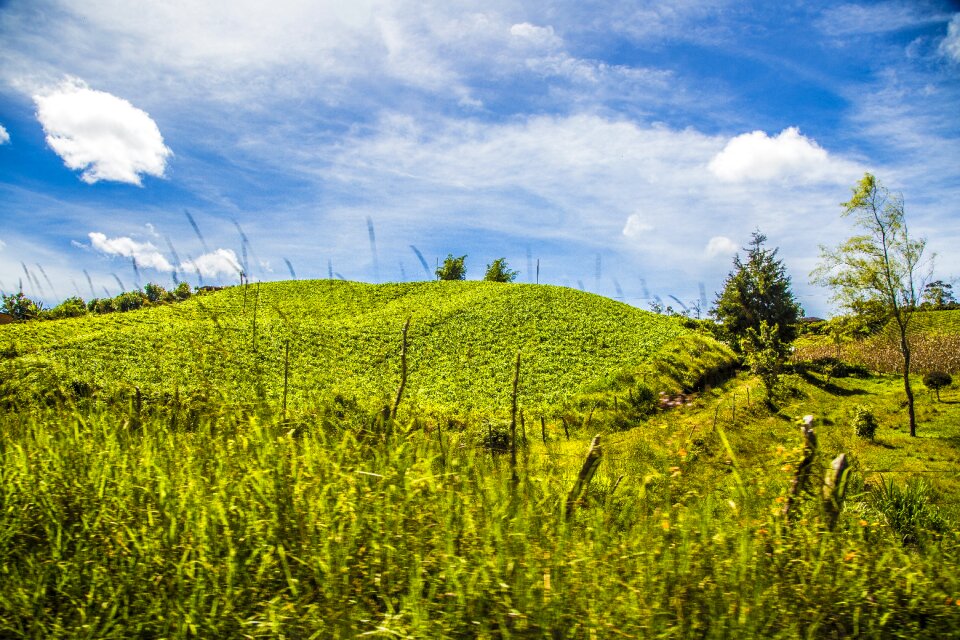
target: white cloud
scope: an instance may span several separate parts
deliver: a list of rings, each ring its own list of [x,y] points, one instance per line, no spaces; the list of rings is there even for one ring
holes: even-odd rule
[[[772,138],[762,131],[755,131],[734,137],[726,145],[709,163],[709,170],[719,179],[729,182],[792,180],[803,182],[833,182],[848,183],[863,171],[852,162],[833,158],[813,140],[802,135],[796,127],[790,127]]]
[[[954,61],[960,63],[960,12],[953,16],[948,25],[948,30],[947,35],[940,44],[939,49],[941,54],[950,58]]]
[[[11,140],[9,134],[3,125],[0,125],[0,145],[6,144]]]
[[[817,23],[818,28],[828,36],[860,36],[897,31],[939,21],[940,17],[935,14],[923,13],[919,4],[893,0],[884,2],[865,4],[848,3],[831,7],[825,10]]]
[[[33,96],[37,107],[37,117],[45,132],[48,145],[61,157],[68,168],[82,171],[81,179],[90,184],[103,180],[141,185],[141,174],[161,177],[164,173],[167,159],[173,152],[166,146],[156,124],[147,113],[135,107],[127,101],[105,92],[90,89],[81,81],[70,78],[51,91]]]
[[[628,217],[622,231],[622,235],[632,238],[639,238],[647,232],[654,230],[654,226],[646,222],[640,214],[633,213]]]
[[[724,257],[728,258],[737,253],[738,249],[737,245],[729,238],[724,236],[713,236],[708,242],[705,248],[705,255],[709,258]]]
[[[562,41],[555,33],[553,28],[549,26],[542,27],[525,22],[512,25],[510,29],[510,33],[514,38],[528,42],[533,45],[545,48],[554,48],[562,45]]]
[[[7,246],[5,242],[1,239],[0,240],[0,251],[1,251]]]
[[[108,238],[105,234],[91,231],[88,235],[94,248],[106,254],[136,259],[138,267],[149,268],[165,272],[173,272],[173,267],[169,262],[151,242],[141,243],[127,237]]]
[[[202,277],[216,277],[222,275],[237,275],[241,269],[238,258],[233,250],[221,248],[209,253],[202,255],[195,259],[181,262],[180,271],[198,272]]]

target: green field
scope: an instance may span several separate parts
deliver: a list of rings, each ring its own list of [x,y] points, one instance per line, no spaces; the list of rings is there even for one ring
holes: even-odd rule
[[[410,317],[406,403],[421,410],[463,414],[486,413],[508,406],[515,356],[519,349],[523,358],[520,397],[526,406],[554,406],[618,371],[638,371],[666,344],[691,333],[676,319],[659,316],[601,297],[560,287],[471,282],[435,282],[378,286],[338,281],[302,281],[232,288],[177,304],[123,313],[7,326],[0,329],[0,347],[7,350],[1,374],[8,381],[34,376],[44,385],[97,390],[101,395],[139,387],[146,402],[163,402],[171,395],[212,397],[235,405],[267,399],[275,404],[281,402],[285,367],[288,372],[288,405],[313,407],[336,392],[369,402],[389,402],[399,383],[401,328]]]
[[[960,395],[955,388],[918,396],[919,438],[908,437],[897,376],[825,379],[819,372],[786,375],[783,394],[771,409],[757,380],[744,373],[724,379],[701,374],[729,369],[729,351],[675,319],[657,316],[589,294],[551,287],[465,283],[372,286],[338,282],[296,282],[247,288],[234,288],[174,305],[121,314],[0,327],[4,373],[0,441],[0,638],[617,638],[947,638],[960,633],[960,511]],[[783,512],[802,453],[798,420],[812,414],[819,442],[807,491],[799,495],[790,519]],[[825,470],[839,452],[852,460],[842,509],[833,528],[821,497]],[[516,466],[493,435],[510,417],[512,370],[518,348],[522,355]],[[408,393],[396,421],[378,412],[399,384],[400,328],[411,316]],[[700,379],[711,384],[678,397],[675,409],[638,412],[640,390],[676,392]],[[583,493],[567,503],[590,441],[601,435],[600,466]],[[851,420],[858,405],[869,409],[879,421],[875,439],[857,438]],[[281,411],[285,346],[290,340],[288,412]]]

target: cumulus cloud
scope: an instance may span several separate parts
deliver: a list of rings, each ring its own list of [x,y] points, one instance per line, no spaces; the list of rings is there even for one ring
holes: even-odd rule
[[[204,254],[193,260],[183,261],[180,265],[181,271],[190,271],[199,273],[202,277],[216,277],[222,275],[236,275],[242,270],[234,250],[220,248],[210,253]]]
[[[765,181],[788,179],[803,182],[834,182],[847,183],[861,171],[854,163],[834,158],[813,140],[802,135],[797,127],[790,127],[773,137],[760,130],[735,136],[726,145],[709,163],[709,170],[721,180],[731,182]]]
[[[173,152],[164,144],[159,128],[146,112],[135,107],[128,101],[105,92],[90,89],[81,80],[69,79],[51,91],[33,96],[37,109],[37,117],[45,132],[48,145],[61,157],[68,168],[82,171],[81,179],[90,184],[103,180],[141,185],[141,175],[163,176],[167,159]]]
[[[627,219],[621,234],[630,238],[639,238],[644,234],[654,229],[654,226],[646,222],[641,215],[635,213],[630,215]]]
[[[705,253],[708,258],[725,257],[730,257],[738,252],[738,246],[729,238],[724,236],[713,236],[708,242],[705,248]]]
[[[960,12],[953,16],[948,25],[948,30],[947,35],[940,45],[939,48],[940,53],[956,62],[960,62]]]
[[[6,129],[0,124],[0,145],[6,144],[10,141],[10,137]]]
[[[105,234],[97,232],[90,232],[88,236],[94,249],[106,254],[136,259],[138,266],[165,272],[173,272],[173,267],[169,262],[151,242],[141,243],[127,237],[108,238]]]

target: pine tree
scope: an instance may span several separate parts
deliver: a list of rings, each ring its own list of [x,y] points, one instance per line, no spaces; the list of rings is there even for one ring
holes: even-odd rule
[[[756,230],[752,235],[750,246],[744,249],[747,253],[745,262],[737,254],[734,259],[734,269],[728,276],[723,289],[717,296],[711,314],[722,323],[722,329],[728,341],[735,350],[742,351],[741,341],[762,333],[761,324],[766,323],[770,337],[778,353],[785,354],[787,345],[796,337],[796,324],[802,315],[802,308],[795,299],[791,290],[791,282],[782,261],[777,258],[778,249],[765,249],[764,244],[768,238]]]

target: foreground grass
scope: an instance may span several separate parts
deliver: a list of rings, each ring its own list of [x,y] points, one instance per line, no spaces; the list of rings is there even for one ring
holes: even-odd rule
[[[491,453],[440,423],[414,421],[400,424],[347,413],[316,422],[290,422],[228,410],[189,426],[99,407],[45,409],[4,415],[0,439],[0,638],[238,637],[948,637],[960,629],[960,549],[955,529],[920,534],[908,545],[864,497],[853,497],[834,532],[823,525],[817,499],[807,499],[792,526],[781,516],[791,454],[773,443],[791,441],[792,423],[751,405],[736,424],[710,421],[753,381],[741,379],[701,397],[671,420],[665,415],[633,431],[605,436],[606,456],[583,505],[567,520],[564,503],[583,456],[587,433],[575,432],[569,442],[556,424],[547,425],[547,439],[521,450],[517,483],[512,482],[508,456]],[[729,451],[721,445],[720,433],[733,443]]]

